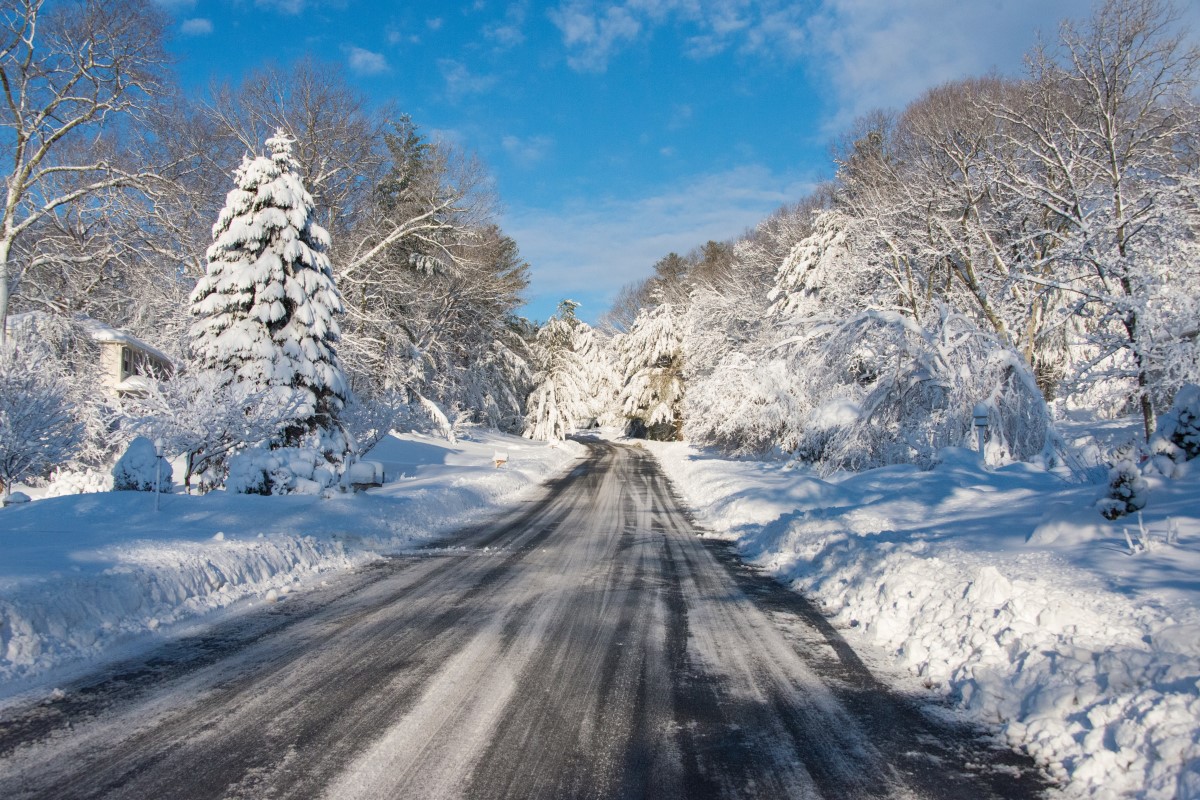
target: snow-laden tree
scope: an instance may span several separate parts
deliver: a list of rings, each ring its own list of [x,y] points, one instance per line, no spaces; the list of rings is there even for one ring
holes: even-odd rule
[[[621,337],[619,356],[624,383],[620,397],[622,411],[633,429],[653,439],[674,440],[680,437],[683,424],[682,406],[684,395],[682,335],[677,317],[678,312],[673,304],[665,303],[651,309],[643,309],[629,333]]]
[[[730,454],[764,453],[784,444],[788,420],[798,414],[789,397],[789,368],[779,351],[772,351],[773,328],[763,316],[767,301],[761,290],[762,269],[752,266],[748,271],[732,270],[720,287],[704,284],[693,290],[683,321],[683,354],[688,383],[684,406],[684,438],[713,445]]]
[[[989,408],[987,456],[990,463],[1037,459],[1054,462],[1059,441],[1047,406],[1034,377],[1017,353],[962,314],[943,307],[925,326],[895,311],[867,310],[847,319],[811,326],[791,366],[804,379],[805,402],[812,410],[804,421],[796,452],[801,459],[819,464],[823,469],[866,468],[896,463],[931,464],[942,447],[971,445],[973,409],[981,402]]]
[[[782,318],[802,318],[819,313],[827,313],[833,308],[844,311],[863,298],[854,292],[859,275],[865,270],[853,269],[859,265],[852,261],[848,240],[851,222],[842,212],[825,211],[814,214],[811,233],[794,244],[779,265],[767,299],[771,304],[766,313]]]
[[[684,407],[686,415],[683,433],[686,440],[711,446],[731,455],[763,455],[775,450],[790,452],[796,448],[806,416],[811,410],[812,397],[803,390],[803,378],[789,361],[778,354],[767,354],[756,357],[737,350],[725,353],[707,376],[689,382]]]
[[[70,458],[70,466],[107,471],[127,442],[127,437],[114,424],[117,414],[116,401],[105,387],[96,365],[101,361],[101,347],[88,330],[89,321],[86,317],[75,318],[35,311],[16,314],[9,317],[10,344],[14,345],[24,358],[37,364],[39,369],[59,376],[65,388],[67,404],[74,419],[82,425],[81,439]]]
[[[592,392],[587,382],[586,364],[576,349],[578,342],[577,329],[584,324],[575,317],[576,302],[565,300],[559,306],[558,313],[550,318],[538,331],[531,349],[535,368],[534,385],[527,402],[525,437],[540,440],[562,440],[575,431],[587,416]]]
[[[1010,144],[1023,162],[1005,178],[1014,190],[1043,211],[1048,225],[1030,233],[1051,243],[1039,267],[1046,273],[1030,279],[1066,294],[1068,314],[1086,321],[1081,373],[1087,382],[1123,376],[1131,384],[1130,399],[1139,407],[1147,440],[1153,432],[1156,400],[1161,406],[1174,387],[1156,388],[1163,357],[1178,347],[1195,347],[1195,320],[1163,320],[1156,310],[1181,290],[1192,294],[1200,273],[1194,254],[1196,232],[1195,203],[1185,187],[1195,171],[1185,155],[1200,146],[1200,117],[1196,113],[1195,92],[1200,76],[1200,51],[1177,26],[1178,12],[1161,0],[1107,0],[1086,26],[1063,25],[1058,51],[1036,51],[1031,58],[1032,76],[1015,102],[996,105],[995,112],[1008,125]]]
[[[36,358],[9,343],[0,345],[0,499],[7,498],[14,483],[62,464],[72,457],[83,436],[83,426],[73,416],[66,385],[59,376]]]
[[[585,417],[603,426],[619,426],[623,418],[618,405],[623,378],[617,367],[619,336],[611,336],[582,322],[575,330],[574,348],[583,362],[585,384],[591,393],[587,399]]]
[[[291,152],[292,141],[282,130],[265,142],[271,156],[244,159],[235,176],[236,188],[231,191],[213,229],[214,242],[207,252],[208,270],[192,293],[193,347],[197,368],[226,376],[225,380],[246,383],[253,391],[270,390],[285,404],[296,394],[301,402],[293,418],[273,445],[293,447],[305,443],[317,446],[330,461],[340,462],[351,448],[337,421],[349,391],[335,348],[340,336],[336,316],[343,308],[326,253],[330,243],[327,232],[313,221],[314,204],[299,175]]]

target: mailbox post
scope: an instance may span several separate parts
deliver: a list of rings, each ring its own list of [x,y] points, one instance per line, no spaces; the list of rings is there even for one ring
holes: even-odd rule
[[[164,452],[164,444],[162,438],[155,438],[154,445],[156,458],[155,501],[155,512],[159,511],[159,501],[161,473],[161,462]]]
[[[973,423],[976,434],[977,442],[977,447],[981,464],[986,466],[985,447],[985,438],[989,420],[990,410],[986,403],[980,402],[975,405],[973,411]]]

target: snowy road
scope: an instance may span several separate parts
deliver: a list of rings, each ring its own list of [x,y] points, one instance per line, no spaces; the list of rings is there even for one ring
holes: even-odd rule
[[[440,549],[396,559],[317,594],[298,597],[75,687],[55,703],[7,711],[0,719],[0,797],[234,798],[905,797],[1036,797],[1043,785],[1027,763],[963,730],[932,722],[875,680],[822,617],[796,596],[738,564],[725,546],[697,537],[651,457],[639,449],[593,442],[591,456],[526,507],[494,526],[470,530]]]

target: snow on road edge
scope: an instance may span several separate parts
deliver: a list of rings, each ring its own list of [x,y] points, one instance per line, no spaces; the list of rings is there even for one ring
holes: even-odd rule
[[[572,442],[550,446],[484,431],[454,445],[419,435],[394,436],[382,458],[389,458],[389,483],[368,492],[321,497],[257,497],[214,492],[204,496],[164,496],[160,513],[152,512],[151,495],[138,492],[112,492],[51,498],[0,511],[0,699],[33,689],[50,679],[127,650],[153,646],[174,624],[192,622],[213,611],[247,603],[285,601],[288,594],[314,587],[323,576],[364,565],[388,553],[422,544],[515,503],[582,453],[582,446]],[[495,452],[505,451],[509,462],[499,469],[492,462]]]
[[[1200,592],[1195,588],[1200,505],[1195,488],[1164,490],[1164,502],[1190,551],[1162,548],[1140,563],[1100,536],[1120,536],[1119,530],[1094,524],[1093,487],[1068,487],[1021,465],[995,473],[981,471],[965,453],[930,473],[895,467],[829,481],[774,465],[721,459],[678,444],[648,444],[704,526],[735,540],[743,556],[816,600],[852,640],[871,644],[978,720],[1001,728],[1012,744],[1023,747],[1060,780],[1068,794],[1091,797],[1200,798]],[[1150,576],[1173,556],[1193,579],[1182,592],[1163,598],[1150,591],[1124,591],[1109,572],[1135,561]],[[1102,552],[1095,564],[1070,557],[1072,552]],[[1168,570],[1160,584],[1179,584]],[[1037,543],[1062,538],[1058,548]]]

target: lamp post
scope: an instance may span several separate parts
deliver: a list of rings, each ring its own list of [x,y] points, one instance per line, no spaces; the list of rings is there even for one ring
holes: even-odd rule
[[[155,501],[155,512],[159,511],[160,478],[161,472],[161,462],[164,451],[164,444],[162,438],[156,438],[154,444],[156,459]]]
[[[985,449],[985,436],[988,425],[990,411],[988,405],[983,402],[975,404],[973,411],[973,423],[976,434],[978,450],[981,464],[986,466]]]

